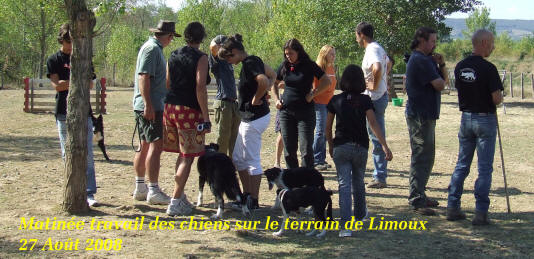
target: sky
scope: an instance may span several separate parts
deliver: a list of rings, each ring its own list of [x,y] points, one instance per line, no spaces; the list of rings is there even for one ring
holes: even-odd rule
[[[511,19],[530,20],[534,20],[534,0],[481,0],[482,4],[486,7],[490,9],[490,19]],[[467,18],[468,14],[466,13],[454,13],[447,17],[450,18]]]
[[[530,20],[534,20],[534,0],[481,0],[482,4],[486,7],[490,8],[490,19],[513,19]],[[181,6],[183,0],[162,0],[169,6],[176,10]],[[467,18],[468,14],[464,13],[454,13],[450,15],[449,14],[448,18]],[[158,2],[158,0],[151,0],[154,2]]]

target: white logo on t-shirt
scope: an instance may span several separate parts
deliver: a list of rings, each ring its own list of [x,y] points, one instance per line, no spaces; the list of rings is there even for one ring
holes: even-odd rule
[[[470,68],[464,68],[460,70],[460,80],[470,83],[476,81],[476,73],[474,69]]]

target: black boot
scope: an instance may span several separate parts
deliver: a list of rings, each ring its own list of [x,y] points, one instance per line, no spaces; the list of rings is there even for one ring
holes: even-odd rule
[[[466,219],[466,217],[465,213],[460,210],[462,209],[456,208],[447,208],[446,219],[450,221],[454,221]]]
[[[487,212],[475,211],[475,215],[472,221],[472,225],[489,225],[490,223],[488,218],[488,214]]]

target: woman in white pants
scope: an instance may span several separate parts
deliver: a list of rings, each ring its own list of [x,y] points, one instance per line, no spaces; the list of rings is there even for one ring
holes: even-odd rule
[[[268,126],[270,119],[270,111],[266,96],[275,77],[274,71],[268,66],[257,56],[249,56],[245,51],[242,41],[241,35],[237,34],[225,40],[218,53],[219,57],[234,65],[242,63],[242,67],[238,87],[239,99],[238,97],[239,110],[241,117],[241,121],[232,157],[237,168],[244,192],[247,197],[247,206],[251,209],[256,209],[259,207],[258,203],[259,189],[263,172],[260,161],[261,143],[261,136]]]

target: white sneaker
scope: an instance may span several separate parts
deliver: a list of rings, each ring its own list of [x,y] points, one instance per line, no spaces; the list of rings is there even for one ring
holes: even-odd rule
[[[182,200],[184,199],[178,199],[178,200],[177,204],[169,204],[167,209],[166,213],[171,216],[178,216],[185,215],[183,216],[189,215],[192,213],[192,209]]]
[[[158,205],[158,204],[162,205],[166,205],[170,204],[170,202],[171,198],[160,190],[161,189],[158,189],[154,191],[148,191],[147,197],[146,199],[149,204],[154,205]]]
[[[362,220],[363,221],[367,221],[365,222],[369,221],[369,213],[368,208],[366,205],[365,211],[365,215]]]
[[[187,200],[187,197],[185,193],[184,192],[182,199],[183,202],[191,209],[195,208],[195,206]]]
[[[304,210],[304,214],[308,216],[312,216],[314,215],[313,208],[314,207],[309,206],[311,207],[309,207]]]
[[[133,199],[139,201],[145,201],[147,200],[148,188],[147,189],[146,187],[144,191],[142,191],[137,188],[136,188],[133,193]]]
[[[339,231],[339,237],[351,237],[352,235],[352,231],[347,229],[343,229]]]
[[[88,195],[87,198],[87,202],[90,207],[94,207],[98,206],[98,202],[96,200],[93,195]]]

